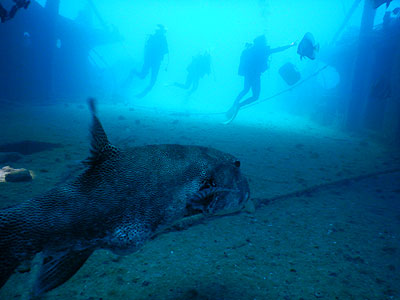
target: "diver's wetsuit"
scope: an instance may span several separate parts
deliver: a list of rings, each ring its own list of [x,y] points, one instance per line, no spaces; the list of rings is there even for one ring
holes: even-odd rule
[[[268,68],[268,64],[269,56],[272,54],[283,51],[295,45],[293,44],[272,49],[266,45],[265,39],[261,36],[254,40],[254,44],[250,46],[243,51],[241,56],[238,74],[244,77],[244,87],[235,100],[234,104],[226,114],[228,119],[227,123],[231,122],[236,116],[240,108],[257,100],[260,94],[260,82],[261,74],[265,72]],[[251,87],[252,91],[252,96],[241,102],[240,101],[249,91]]]
[[[249,64],[245,73],[241,76],[244,76],[244,85],[243,89],[236,98],[235,103],[239,105],[239,108],[243,106],[247,105],[255,101],[259,98],[260,92],[260,82],[261,74],[265,72],[268,68],[268,61],[271,54],[283,51],[291,47],[291,45],[271,49],[267,46],[264,47],[262,46],[257,47],[253,46],[250,53],[251,57],[249,57]],[[251,87],[253,95],[240,103],[239,102],[249,91]]]

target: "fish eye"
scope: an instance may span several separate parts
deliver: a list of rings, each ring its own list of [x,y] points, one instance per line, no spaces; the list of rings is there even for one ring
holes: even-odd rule
[[[234,164],[236,167],[240,167],[241,164],[239,160],[236,160],[234,163]]]

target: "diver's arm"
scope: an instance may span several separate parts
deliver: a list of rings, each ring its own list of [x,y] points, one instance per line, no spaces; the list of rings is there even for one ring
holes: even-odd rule
[[[274,48],[269,50],[269,51],[271,54],[274,53],[281,52],[290,48],[296,45],[296,42],[294,42],[290,44],[285,46]]]

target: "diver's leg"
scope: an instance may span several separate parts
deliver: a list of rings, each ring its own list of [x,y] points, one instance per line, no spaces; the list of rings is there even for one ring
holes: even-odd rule
[[[155,64],[152,65],[151,70],[152,68],[151,79],[148,88],[150,90],[152,89],[155,84],[155,83],[157,79],[161,63],[160,61],[159,63]]]
[[[197,77],[193,79],[193,83],[191,91],[188,93],[191,94],[197,90],[199,83],[199,77]]]
[[[132,69],[123,85],[123,87],[125,87],[129,85],[132,81],[133,77],[136,76],[140,78],[140,79],[144,79],[147,75],[149,71],[150,67],[150,63],[149,63],[148,59],[145,59],[141,70],[139,73],[136,69]]]
[[[251,103],[255,101],[259,98],[260,92],[260,76],[256,76],[251,82],[252,94],[252,96],[248,98],[241,103],[239,104],[240,108]]]
[[[244,81],[244,85],[242,90],[238,95],[235,100],[234,105],[238,105],[240,101],[249,91],[251,87],[251,80],[249,76],[245,76]]]
[[[153,87],[155,83],[159,72],[160,64],[161,62],[157,64],[153,64],[151,67],[151,77],[149,85],[140,93],[135,97],[141,98],[148,94],[149,93]]]
[[[185,84],[183,84],[176,82],[174,84],[175,86],[183,89],[188,89],[192,83],[193,81],[193,76],[189,73],[188,73]]]
[[[231,108],[227,111],[225,115],[227,119],[227,120],[223,123],[228,124],[233,121],[237,114],[241,106],[240,101],[248,92],[250,90],[251,84],[251,79],[249,76],[245,76],[244,81],[244,85],[242,90],[237,97]]]
[[[144,63],[140,72],[135,71],[137,70],[133,70],[135,73],[135,75],[142,79],[143,79],[148,75],[151,65],[149,60],[147,59],[145,59]]]

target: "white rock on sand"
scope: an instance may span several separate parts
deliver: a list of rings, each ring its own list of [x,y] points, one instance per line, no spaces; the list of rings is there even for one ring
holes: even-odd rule
[[[23,182],[30,181],[33,179],[31,174],[29,170],[23,168],[17,169],[15,169],[9,166],[6,166],[1,169],[0,170],[0,182]]]

